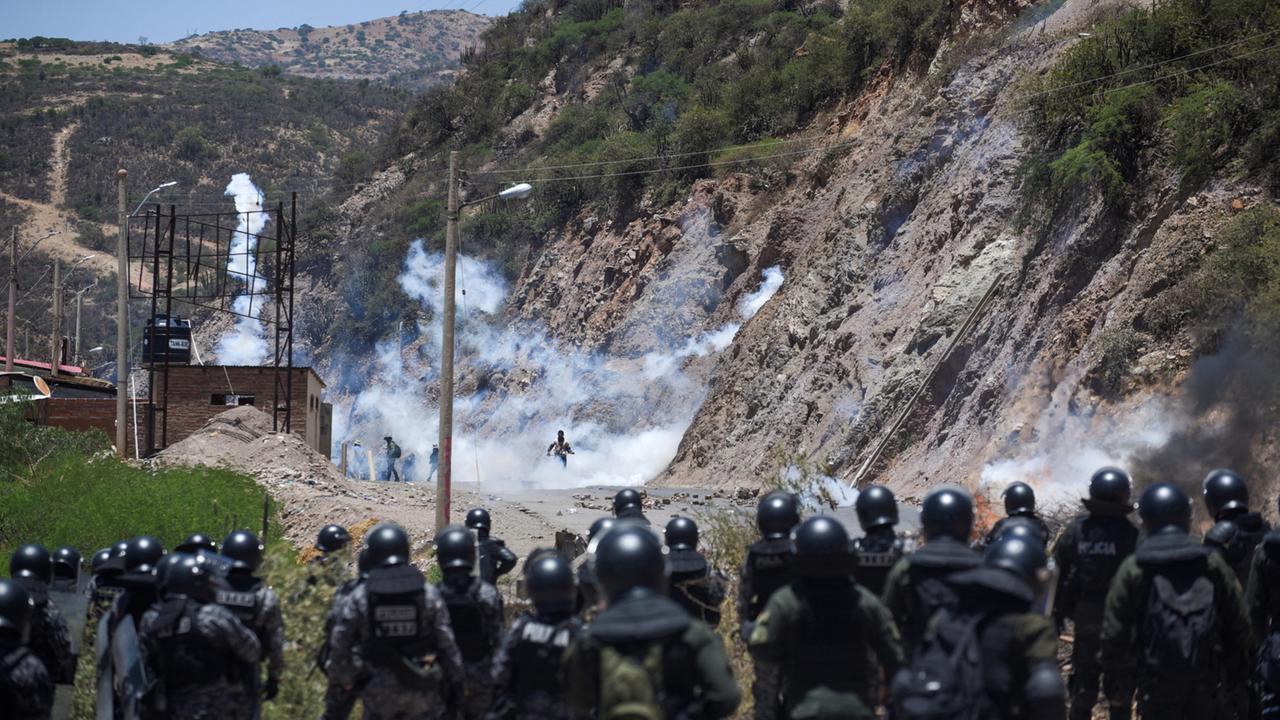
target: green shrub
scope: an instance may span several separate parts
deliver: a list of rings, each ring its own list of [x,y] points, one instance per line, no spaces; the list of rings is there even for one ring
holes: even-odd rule
[[[1219,249],[1208,259],[1201,283],[1206,295],[1211,301],[1207,310],[1213,318],[1229,313],[1242,313],[1247,331],[1256,338],[1280,339],[1280,208],[1264,203],[1243,213],[1224,226],[1218,238]]]
[[[174,153],[178,158],[193,162],[198,161],[210,154],[210,146],[203,134],[201,127],[193,126],[182,129],[174,138]]]
[[[1249,94],[1228,80],[1217,80],[1193,86],[1187,95],[1174,101],[1165,112],[1164,124],[1170,130],[1174,149],[1173,160],[1183,167],[1191,180],[1202,181],[1217,168],[1233,141],[1237,141],[1252,121]]]

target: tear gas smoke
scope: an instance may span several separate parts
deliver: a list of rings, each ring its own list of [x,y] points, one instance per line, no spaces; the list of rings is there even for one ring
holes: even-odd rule
[[[238,226],[232,237],[228,267],[228,276],[243,283],[247,292],[235,298],[231,306],[238,315],[234,329],[220,339],[216,347],[218,361],[227,365],[261,365],[269,356],[265,328],[260,320],[252,316],[254,311],[253,297],[266,289],[266,280],[256,272],[256,252],[258,237],[268,221],[268,213],[262,212],[263,194],[252,182],[247,172],[234,175],[225,190],[225,195],[233,196],[239,218]]]
[[[666,468],[704,396],[705,386],[684,372],[685,361],[724,350],[742,325],[736,321],[642,357],[622,357],[565,346],[537,327],[509,327],[498,315],[506,300],[509,286],[492,265],[466,256],[459,258],[456,337],[458,368],[453,465],[456,481],[480,481],[487,487],[516,486],[558,487],[642,484]],[[427,460],[438,435],[438,370],[441,353],[443,257],[414,241],[397,280],[406,294],[423,305],[414,340],[403,346],[399,337],[376,346],[374,379],[344,404],[335,407],[334,437],[340,441],[392,435],[408,455],[413,453],[417,481],[428,479]],[[776,292],[783,280],[780,269],[769,268],[762,284],[741,307],[744,322]],[[558,430],[564,430],[574,452],[565,468],[546,452]]]

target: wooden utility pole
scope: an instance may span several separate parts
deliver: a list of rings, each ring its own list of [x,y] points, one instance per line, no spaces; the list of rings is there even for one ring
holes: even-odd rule
[[[128,293],[127,234],[128,214],[126,192],[127,171],[122,168],[117,173],[118,216],[119,232],[117,246],[117,328],[116,351],[116,448],[121,459],[127,457],[127,417],[129,388]]]
[[[459,211],[459,151],[450,151],[447,196],[447,214],[443,298],[442,366],[440,384],[439,439],[440,460],[438,469],[436,507],[436,531],[443,529],[449,523],[451,498],[451,473],[453,422],[455,326],[455,293]]]
[[[14,368],[16,312],[16,299],[18,287],[17,268],[18,259],[17,248],[17,225],[12,228],[11,237],[11,254],[8,295],[5,355],[5,372],[12,372]]]
[[[53,272],[53,311],[51,360],[51,376],[56,377],[60,375],[60,369],[63,361],[62,354],[63,343],[62,339],[63,291],[61,279],[61,262],[55,258]]]

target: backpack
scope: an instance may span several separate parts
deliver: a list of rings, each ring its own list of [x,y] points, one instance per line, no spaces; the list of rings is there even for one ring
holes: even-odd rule
[[[909,665],[900,670],[892,680],[891,695],[899,720],[981,720],[991,715],[991,702],[987,692],[980,633],[980,626],[985,617],[976,613],[964,614],[945,607],[939,611],[930,629],[926,632],[919,650]]]
[[[398,459],[401,457],[402,453],[400,446],[393,442],[389,445],[387,453],[388,457],[394,459]]]
[[[1211,580],[1203,576],[1197,578],[1186,591],[1179,593],[1167,577],[1157,574],[1153,578],[1149,589],[1142,635],[1144,647],[1145,671],[1155,677],[1168,681],[1202,682],[1206,676],[1216,676],[1216,635],[1218,620],[1215,604],[1215,589]]]
[[[655,642],[641,648],[639,653],[630,653],[611,645],[600,645],[599,650],[600,698],[598,720],[664,720],[665,716],[662,702],[663,644]]]

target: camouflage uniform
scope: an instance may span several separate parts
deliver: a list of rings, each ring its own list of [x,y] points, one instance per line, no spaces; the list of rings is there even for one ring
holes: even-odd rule
[[[1101,639],[1104,673],[1118,677],[1137,676],[1139,715],[1146,718],[1199,720],[1214,717],[1219,708],[1240,707],[1243,688],[1240,679],[1247,678],[1253,637],[1240,587],[1231,569],[1221,557],[1189,538],[1186,533],[1161,531],[1141,542],[1133,555],[1125,559],[1116,573],[1107,597]],[[1184,592],[1196,579],[1207,578],[1213,586],[1218,654],[1212,662],[1221,671],[1190,682],[1184,678],[1172,679],[1158,676],[1141,655],[1149,640],[1144,633],[1147,623],[1146,611],[1156,575],[1166,578],[1178,592]]]
[[[962,543],[944,536],[928,541],[912,554],[904,557],[894,566],[886,580],[882,599],[892,616],[902,636],[906,657],[913,656],[921,641],[930,619],[937,609],[954,604],[957,599],[953,590],[946,581],[947,576],[957,571],[971,569],[980,563],[982,557]]]
[[[789,538],[774,539],[762,539],[749,545],[740,576],[739,589],[736,606],[744,640],[750,636],[753,624],[773,594],[792,581],[791,560],[791,546]],[[755,668],[752,690],[754,701],[754,717],[758,720],[772,720],[777,717],[779,697],[781,687],[778,667],[770,663],[758,663]]]
[[[231,572],[226,579],[227,585],[217,591],[217,602],[228,608],[247,627],[255,633],[262,647],[262,659],[266,662],[267,684],[277,683],[282,676],[284,667],[283,645],[284,641],[283,620],[278,598],[273,589],[265,585],[260,579],[244,573]],[[261,684],[257,668],[251,669],[247,683],[253,696],[257,697]]]
[[[241,679],[246,669],[255,667],[260,658],[261,646],[256,635],[226,608],[215,603],[202,603],[179,596],[151,608],[144,614],[139,633],[143,662],[150,676],[159,683],[152,693],[150,706],[157,716],[188,720],[245,720],[253,715],[256,703]]]
[[[49,588],[46,583],[28,578],[17,578],[17,582],[27,590],[35,606],[29,633],[28,647],[41,662],[55,684],[70,684],[74,677],[76,659],[67,622],[56,604],[50,601]]]
[[[702,554],[695,550],[671,550],[668,555],[671,567],[671,573],[669,582],[670,596],[692,616],[701,620],[713,628],[718,627],[721,616],[720,608],[726,596],[724,576],[712,568]]]
[[[438,589],[428,584],[416,570],[406,565],[373,572],[342,601],[333,630],[329,668],[330,680],[355,690],[363,702],[366,720],[432,720],[444,717],[461,690],[462,660],[449,623],[448,610]],[[413,668],[424,669],[429,666],[439,668],[438,682],[409,685],[415,679],[409,674]],[[406,610],[410,610],[411,621],[395,621]],[[371,613],[371,608],[387,611],[381,619]]]
[[[492,669],[493,653],[502,639],[504,616],[502,598],[493,585],[476,577],[451,577],[446,575],[439,588],[448,611],[450,626],[462,658],[465,680],[464,693],[457,717],[473,720],[482,719],[489,708],[492,695]]]
[[[518,617],[494,653],[492,676],[495,700],[488,720],[560,720],[568,715],[564,688],[561,684],[559,674],[565,652],[583,628],[583,621],[576,616],[562,617],[545,617],[529,612]]]
[[[317,660],[317,664],[321,671],[330,676],[329,661],[334,628],[338,620],[344,602],[360,584],[362,580],[358,578],[349,580],[335,590],[325,621],[325,644]],[[358,694],[351,688],[345,687],[342,683],[336,682],[330,677],[324,699],[325,709],[321,720],[346,720],[351,715]]]
[[[1074,640],[1072,654],[1072,671],[1069,684],[1071,699],[1070,717],[1074,720],[1088,720],[1097,701],[1102,672],[1099,643],[1107,590],[1121,562],[1134,552],[1139,531],[1125,516],[1125,510],[1119,508],[1109,511],[1104,506],[1094,504],[1089,514],[1077,518],[1068,525],[1054,547],[1054,558],[1060,572],[1055,615],[1060,624],[1069,617],[1074,623]],[[1123,720],[1131,715],[1132,694],[1131,679],[1106,676],[1104,689],[1111,720]]]
[[[848,577],[800,579],[774,593],[756,623],[749,640],[749,648],[754,658],[780,668],[785,705],[782,716],[790,718],[847,718],[851,720],[869,720],[875,717],[878,680],[882,668],[886,677],[892,677],[904,661],[899,633],[888,611],[874,595]]]
[[[0,647],[0,713],[7,718],[11,717],[23,720],[48,720],[53,706],[54,694],[54,684],[43,664],[29,648],[5,641]]]
[[[892,569],[903,556],[905,548],[903,540],[896,535],[892,526],[881,526],[870,529],[864,536],[851,541],[851,554],[855,560],[854,577],[858,583],[878,597],[883,593],[888,576]]]

